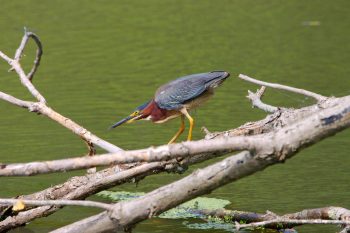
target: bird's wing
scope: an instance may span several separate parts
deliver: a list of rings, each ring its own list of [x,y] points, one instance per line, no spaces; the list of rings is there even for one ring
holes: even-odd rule
[[[179,78],[164,85],[159,88],[156,92],[155,97],[155,101],[160,108],[169,110],[180,109],[184,103],[193,99],[200,95],[210,87],[212,83],[218,79],[222,79],[222,76],[218,76],[217,74],[209,73],[202,73],[200,74],[196,74],[183,77]]]

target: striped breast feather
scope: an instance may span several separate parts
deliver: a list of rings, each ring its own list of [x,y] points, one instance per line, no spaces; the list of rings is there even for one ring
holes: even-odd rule
[[[185,103],[197,97],[214,85],[214,84],[222,82],[226,77],[222,73],[224,72],[211,72],[209,73],[205,73],[195,74],[187,76],[182,77],[168,83],[160,87],[156,92],[155,97],[155,101],[160,108],[168,110],[173,110],[180,109],[183,105]]]

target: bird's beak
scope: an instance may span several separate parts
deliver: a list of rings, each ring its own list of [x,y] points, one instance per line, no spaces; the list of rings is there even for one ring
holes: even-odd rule
[[[110,129],[115,128],[125,123],[132,123],[134,121],[139,119],[140,115],[134,113],[125,118],[119,121],[111,126]]]

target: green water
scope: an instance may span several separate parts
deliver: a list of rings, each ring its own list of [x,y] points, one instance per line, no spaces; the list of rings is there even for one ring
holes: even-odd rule
[[[193,113],[197,126],[194,133],[195,140],[203,137],[199,127],[205,126],[214,132],[236,127],[248,121],[261,119],[265,114],[251,107],[245,97],[247,89],[253,90],[258,87],[236,79],[240,72],[266,81],[277,82],[303,88],[326,95],[342,96],[350,94],[350,67],[349,0],[282,1],[278,0],[261,1],[245,0],[205,0],[93,1],[43,1],[20,1],[0,0],[0,50],[10,55],[14,54],[22,36],[22,27],[26,26],[39,35],[44,45],[44,54],[41,66],[34,81],[37,87],[55,110],[79,123],[101,137],[125,149],[132,149],[164,144],[176,131],[180,121],[175,120],[163,125],[156,125],[146,122],[121,127],[113,131],[105,130],[113,123],[150,98],[159,85],[182,75],[221,69],[229,71],[231,76],[207,104]],[[230,200],[234,209],[260,212],[270,210],[279,213],[293,212],[298,210],[332,205],[350,208],[349,193],[349,130],[326,140],[303,151],[285,164],[274,166],[252,176],[218,189],[208,196]],[[85,146],[80,139],[50,120],[0,101],[0,136],[1,162],[22,162],[47,159],[55,159],[83,155],[86,151]],[[34,192],[65,181],[69,177],[83,172],[68,173],[18,178],[1,178],[0,197],[8,197]],[[49,217],[35,221],[17,232],[45,232],[99,212],[93,208],[66,208]],[[183,225],[181,220],[151,219],[140,224],[135,229],[135,233],[168,232],[222,232],[213,230],[190,230]],[[13,73],[8,73],[7,63],[0,62],[0,90],[22,98],[31,98]],[[272,105],[301,107],[310,104],[312,100],[296,95],[268,89],[264,100]],[[187,175],[189,171],[185,175],[167,174],[146,178],[137,186],[129,184],[118,187],[114,190],[149,191]],[[299,232],[336,232],[338,228],[331,226],[298,227]],[[27,69],[31,66],[34,47],[31,43],[22,62]],[[318,21],[320,26],[306,26],[309,21]]]

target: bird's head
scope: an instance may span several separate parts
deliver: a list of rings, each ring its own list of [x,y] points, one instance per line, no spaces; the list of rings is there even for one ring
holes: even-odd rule
[[[115,128],[125,123],[131,123],[137,120],[143,119],[147,117],[148,117],[149,114],[145,114],[147,113],[144,111],[149,105],[151,101],[149,101],[145,103],[136,108],[133,113],[132,113],[128,116],[114,124],[109,128]]]

